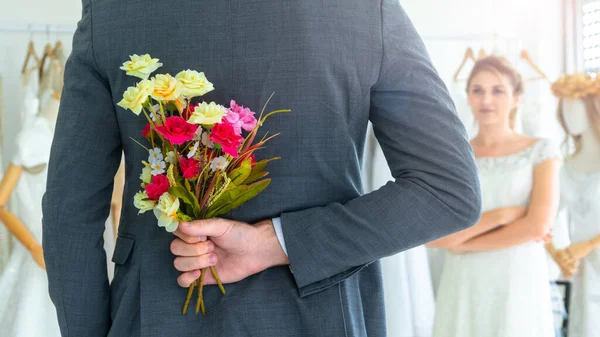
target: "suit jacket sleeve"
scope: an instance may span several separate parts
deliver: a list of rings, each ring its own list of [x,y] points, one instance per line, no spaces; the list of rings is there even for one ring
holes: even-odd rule
[[[425,48],[410,20],[396,0],[382,0],[382,59],[379,78],[371,91],[370,120],[395,180],[373,192],[351,200],[345,204],[336,203],[325,206],[281,214],[281,222],[291,268],[301,296],[310,295],[343,280],[372,262],[472,226],[481,215],[481,197],[474,157],[465,132],[447,90],[431,63]]]
[[[98,70],[95,62],[92,41],[91,4],[84,0],[82,17],[74,34],[72,51],[65,68],[64,85],[48,170],[47,190],[43,198],[43,245],[49,283],[50,296],[56,307],[62,337],[89,336],[106,336],[110,327],[110,297],[106,266],[106,254],[103,248],[103,235],[106,220],[109,214],[113,180],[121,159],[121,144],[114,105],[106,80]]]

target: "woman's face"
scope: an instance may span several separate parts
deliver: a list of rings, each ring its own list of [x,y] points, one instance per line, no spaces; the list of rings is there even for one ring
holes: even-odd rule
[[[513,94],[513,89],[508,79],[504,75],[485,70],[482,70],[473,76],[468,91],[468,100],[472,110],[474,117],[480,126],[489,125],[497,125],[501,126],[506,125],[509,121],[511,110],[517,107],[519,98]]]

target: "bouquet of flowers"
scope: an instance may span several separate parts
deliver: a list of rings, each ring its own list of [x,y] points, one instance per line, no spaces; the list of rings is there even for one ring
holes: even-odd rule
[[[167,232],[175,232],[180,222],[211,218],[227,213],[259,194],[269,185],[268,172],[264,171],[266,164],[278,157],[256,161],[254,152],[277,134],[253,143],[258,129],[270,115],[291,110],[279,110],[263,115],[265,107],[257,120],[253,111],[231,100],[228,107],[212,102],[199,102],[192,100],[214,90],[213,84],[207,80],[204,73],[191,70],[180,71],[175,77],[168,74],[157,74],[148,80],[152,73],[163,65],[158,60],[147,54],[142,56],[134,55],[120,68],[130,75],[142,79],[136,85],[127,89],[118,105],[138,115],[143,114],[148,121],[142,133],[148,146],[131,138],[149,152],[148,160],[142,162],[144,166],[140,177],[142,190],[135,195],[134,204],[140,214],[152,210],[160,227],[164,227]],[[196,312],[206,313],[202,296],[203,283],[206,270],[202,268],[200,278],[190,286],[183,310],[185,315],[194,289],[198,289]],[[225,290],[214,267],[209,268],[223,294]]]

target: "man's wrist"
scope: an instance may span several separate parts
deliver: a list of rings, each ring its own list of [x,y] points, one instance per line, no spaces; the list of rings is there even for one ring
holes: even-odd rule
[[[280,243],[275,230],[271,218],[257,223],[256,226],[259,231],[259,250],[261,259],[266,264],[265,269],[275,266],[280,266],[289,265],[289,260]]]

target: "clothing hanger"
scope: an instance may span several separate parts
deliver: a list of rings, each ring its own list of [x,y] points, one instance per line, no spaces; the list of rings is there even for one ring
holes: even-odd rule
[[[463,59],[461,63],[455,73],[453,78],[455,82],[459,81],[458,77],[460,73],[466,64],[469,59],[473,61],[474,62],[476,61],[475,56],[473,50],[469,47],[466,51]]]
[[[40,59],[37,54],[35,50],[33,41],[30,41],[28,45],[27,51],[24,63],[22,67],[22,74],[24,74],[27,70],[28,65],[31,58],[33,58],[35,62],[35,64],[38,68],[40,65]]]
[[[526,79],[524,80],[527,81],[544,80],[550,82],[551,82],[546,75],[535,63],[530,57],[528,52],[524,49],[523,48],[520,55],[520,59],[525,61],[539,76]]]
[[[478,57],[477,58],[478,60],[483,58],[487,56],[487,54],[484,48],[481,48],[478,53]]]
[[[50,58],[54,56],[54,50],[51,45],[50,43],[47,43],[44,49],[44,51],[43,55],[41,59],[39,73],[39,79],[41,80],[43,76],[44,70],[45,65],[48,58],[50,57]]]

